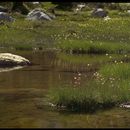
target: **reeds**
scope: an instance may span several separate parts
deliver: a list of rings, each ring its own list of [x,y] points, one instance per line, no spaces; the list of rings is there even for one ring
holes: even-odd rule
[[[87,81],[86,85],[82,86],[75,86],[77,87],[71,86],[63,86],[52,88],[50,89],[49,96],[50,102],[51,102],[56,105],[56,107],[61,109],[64,108],[64,109],[69,111],[73,111],[78,112],[76,111],[85,112],[94,112],[100,109],[104,109],[109,108],[116,106],[119,106],[119,104],[126,102],[130,100],[130,81],[129,83],[130,75],[130,69],[129,64],[125,63],[113,63],[111,66],[110,64],[103,67],[98,71],[93,73],[94,79],[92,80]]]

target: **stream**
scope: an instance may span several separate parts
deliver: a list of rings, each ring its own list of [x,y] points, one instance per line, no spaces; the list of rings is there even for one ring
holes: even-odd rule
[[[50,51],[41,52],[15,52],[12,54],[17,54],[22,56],[30,60],[34,65],[9,71],[1,71],[0,76],[0,128],[105,128],[103,127],[109,128],[130,127],[130,109],[122,108],[114,108],[107,110],[102,110],[92,114],[84,113],[73,113],[61,112],[51,109],[48,105],[47,107],[45,97],[47,92],[50,87],[56,87],[62,84],[67,85],[82,85],[86,83],[92,77],[91,73],[98,69],[98,65],[94,67],[87,63],[82,63],[82,61],[76,63],[76,64],[65,61],[65,62],[58,57],[56,52]],[[75,83],[74,78],[80,71],[81,79],[79,83]],[[88,72],[88,66],[91,67]],[[87,60],[87,57],[84,58]]]

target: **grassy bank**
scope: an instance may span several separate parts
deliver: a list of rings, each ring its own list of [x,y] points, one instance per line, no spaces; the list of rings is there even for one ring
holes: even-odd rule
[[[70,25],[70,26],[74,28],[69,32],[68,30],[68,34],[64,34],[65,37],[61,36],[59,36],[59,38],[58,43],[59,42],[58,46],[61,50],[71,53],[69,52],[76,53],[92,53],[96,54],[109,53],[129,53],[130,44],[130,40],[128,36],[129,34],[128,30],[129,24],[129,19],[127,18],[114,18],[108,21],[104,21],[103,19],[97,19],[91,18],[85,22],[74,22],[71,21]],[[71,25],[72,23],[74,24],[72,25]],[[76,25],[77,23],[77,27]],[[74,26],[75,24],[75,28]]]
[[[92,81],[88,81],[85,86],[72,87],[74,86],[65,86],[67,87],[61,86],[55,89],[54,88],[50,89],[49,95],[50,99],[50,103],[51,102],[56,105],[56,107],[61,109],[61,111],[63,107],[66,110],[71,111],[90,112],[94,112],[100,109],[104,109],[113,107],[125,102],[130,101],[129,87],[130,83],[129,82],[130,68],[128,64],[126,63],[115,63],[111,65],[107,65],[103,67],[97,72],[96,72],[93,74],[94,78]]]
[[[60,45],[59,43],[59,48],[64,51],[67,52],[75,54],[73,53],[79,53],[84,54],[82,53],[97,54],[104,54],[108,53],[111,54],[115,53],[116,54],[129,53],[130,51],[130,44],[123,43],[109,42],[111,41],[107,42],[105,41],[100,41],[94,40],[96,41],[80,40],[65,40],[67,41],[62,41]]]
[[[71,85],[69,88],[65,87],[60,87],[54,90],[54,89],[51,90],[50,101],[54,104],[55,104],[57,108],[63,110],[62,108],[64,107],[66,111],[83,112],[94,112],[100,109],[104,109],[111,108],[111,107],[116,106],[129,100],[130,100],[129,87],[128,82],[124,81],[120,82],[117,83],[117,82],[112,85],[108,83],[104,83],[103,85],[97,82],[92,81],[90,84],[90,82],[85,86],[80,88],[73,88]]]
[[[0,25],[0,29],[1,33],[0,38],[0,46],[3,47],[8,48],[12,47],[14,48],[28,50],[30,47],[30,50],[34,48],[55,48],[60,49],[67,52],[80,53],[128,53],[129,51],[130,45],[130,39],[129,37],[130,33],[129,31],[130,21],[129,17],[116,17],[118,18],[113,17],[113,18],[107,21],[102,20],[104,19],[97,18],[93,18],[87,15],[88,12],[84,12],[80,14],[74,15],[74,13],[67,11],[63,12],[59,11],[60,12],[57,11],[58,16],[54,20],[50,21],[43,21],[45,22],[36,21],[34,22],[25,20],[23,16],[19,18],[18,16],[14,16],[18,19],[13,23],[7,23],[3,25]]]
[[[96,64],[94,65],[101,64],[111,63],[120,62],[125,62],[123,63],[128,62],[130,61],[130,55],[122,54],[106,54],[98,55],[92,54],[86,55],[82,54],[84,55],[80,54],[79,56],[79,54],[77,55],[73,54],[59,53],[57,54],[57,58],[63,62],[69,63],[72,64],[77,64],[75,65],[82,64],[86,65],[89,64]]]

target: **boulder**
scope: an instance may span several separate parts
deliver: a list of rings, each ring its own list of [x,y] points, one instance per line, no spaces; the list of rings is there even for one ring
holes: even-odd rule
[[[10,16],[6,13],[4,12],[0,12],[0,21],[2,21],[13,22],[15,19]]]
[[[130,10],[127,10],[127,13],[130,14]]]
[[[108,14],[109,13],[101,8],[99,8],[95,9],[92,13],[93,18],[94,17],[98,17],[103,18],[107,16]]]
[[[34,4],[39,4],[39,2],[31,2]]]
[[[21,65],[19,66],[30,65],[31,64],[29,60],[23,57],[9,53],[0,53],[0,67],[5,67],[16,66]]]
[[[128,102],[121,104],[120,107],[126,108],[130,108],[130,102]]]
[[[38,8],[39,9],[35,9],[28,13],[28,14],[26,19],[31,20],[49,20],[50,21],[54,18],[56,17],[51,14],[47,14],[45,11],[45,10]]]

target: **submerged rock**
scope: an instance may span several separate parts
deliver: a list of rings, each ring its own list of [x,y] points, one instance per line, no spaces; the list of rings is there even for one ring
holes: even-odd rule
[[[14,66],[21,65],[19,66],[30,65],[31,64],[29,60],[23,57],[9,53],[0,53],[0,67],[5,67],[9,66],[7,67]]]
[[[37,8],[39,9],[35,9],[28,13],[27,18],[25,19],[32,20],[49,20],[50,21],[54,18],[56,17],[54,16],[53,15],[48,13],[48,15],[43,9]]]
[[[4,12],[0,12],[0,21],[3,20],[9,22],[13,22],[15,19],[11,17],[11,16]]]
[[[107,16],[108,12],[101,8],[99,8],[95,9],[92,13],[92,16],[97,17],[103,18]]]

